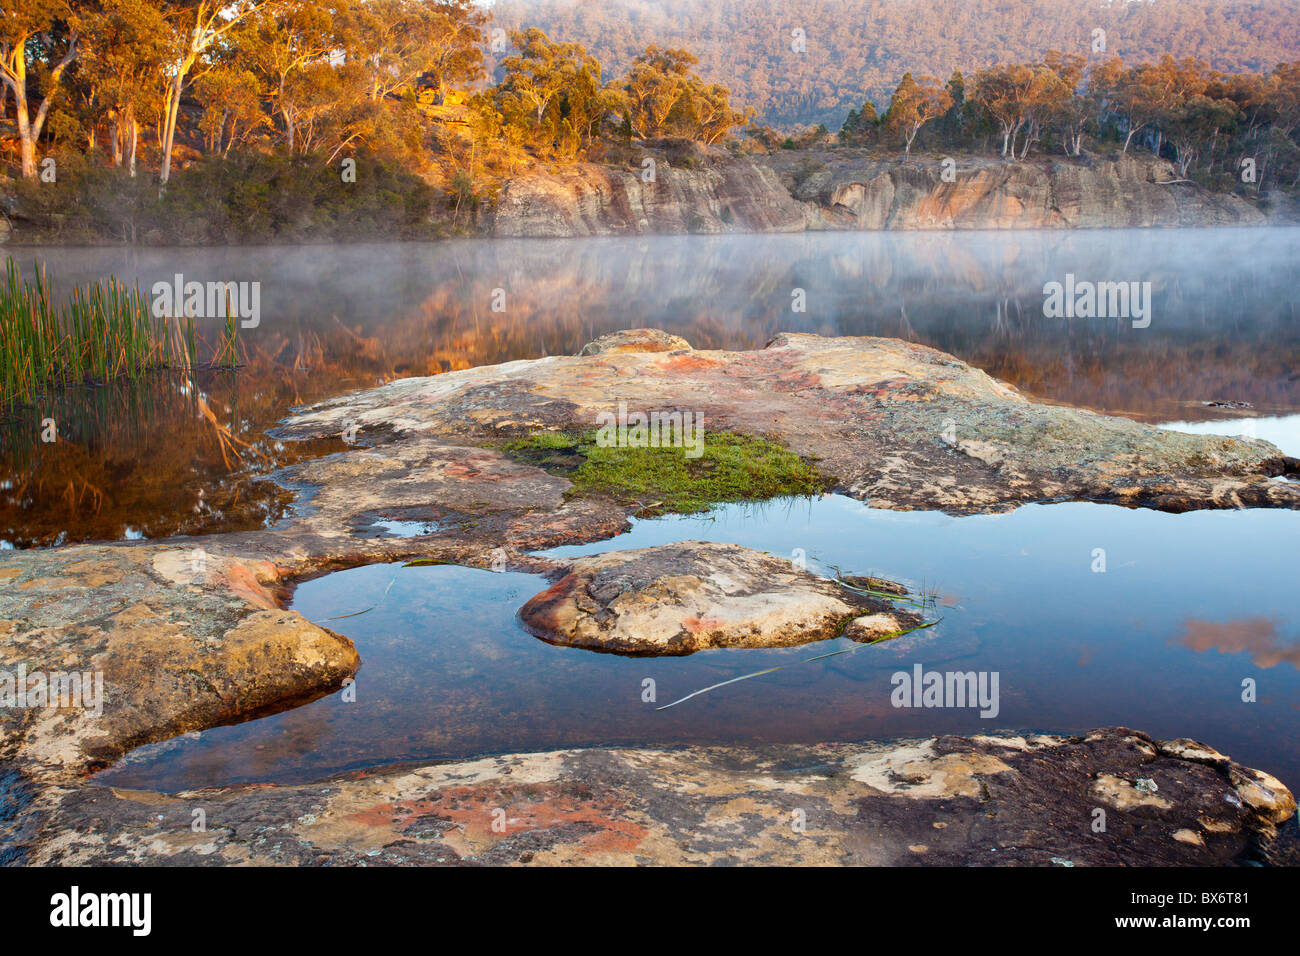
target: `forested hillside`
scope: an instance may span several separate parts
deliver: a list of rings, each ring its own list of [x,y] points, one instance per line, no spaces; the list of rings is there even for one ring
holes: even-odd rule
[[[734,103],[755,107],[760,123],[783,127],[822,123],[834,130],[868,95],[881,110],[905,71],[947,77],[955,70],[971,72],[994,63],[1035,61],[1052,49],[1083,55],[1120,55],[1127,62],[1156,61],[1164,54],[1195,57],[1224,72],[1266,72],[1280,62],[1300,59],[1300,0],[1012,0],[600,0],[496,0],[492,25],[508,30],[523,25],[540,27],[556,40],[579,42],[613,74],[621,73],[650,44],[688,49],[699,58],[702,77],[730,87]],[[1105,30],[1105,50],[1093,50],[1095,29]],[[797,31],[804,31],[805,50],[796,53]]]
[[[1100,11],[1095,20],[1065,18],[1077,3],[978,0],[943,11],[931,0],[793,0],[783,7],[738,0],[715,11],[692,0],[665,0],[655,7],[565,6],[570,23],[533,24],[511,30],[511,10],[493,12],[470,0],[10,0],[0,19],[0,226],[17,220],[32,239],[201,242],[317,236],[423,236],[431,230],[474,230],[509,182],[532,171],[585,161],[642,173],[647,145],[670,139],[742,155],[846,147],[905,162],[918,155],[1029,157],[1148,152],[1176,164],[1176,179],[1261,200],[1272,189],[1300,189],[1300,50],[1281,41],[1298,23],[1279,14],[1300,0],[1212,6],[1214,0],[1157,0],[1162,6]],[[1247,56],[1243,29],[1264,31],[1263,10],[1271,11],[1272,37]],[[1124,40],[1139,21],[1153,25],[1141,47]],[[1104,30],[1104,48],[1080,40]],[[1173,57],[1151,37],[1170,36]],[[998,29],[1018,40],[1001,45]]]

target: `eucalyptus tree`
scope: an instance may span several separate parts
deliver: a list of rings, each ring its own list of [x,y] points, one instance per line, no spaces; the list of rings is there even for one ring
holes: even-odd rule
[[[22,177],[35,180],[37,174],[36,147],[65,72],[79,54],[82,34],[89,11],[84,4],[74,4],[68,0],[5,0],[5,6],[0,11],[0,77],[8,94],[14,98]],[[29,85],[34,78],[40,90],[40,100],[33,114]]]
[[[127,166],[132,176],[136,175],[141,126],[159,120],[164,87],[163,72],[169,60],[166,19],[160,0],[103,0],[91,34],[84,43],[77,65],[76,80],[87,88],[89,99],[103,112],[108,128],[107,139],[113,167]]]
[[[342,23],[349,13],[341,1],[327,4],[314,0],[282,0],[252,13],[229,37],[229,47],[222,57],[223,72],[229,75],[247,72],[259,95],[266,100],[272,114],[278,118],[283,141],[291,154],[301,147],[305,128],[315,124],[312,105],[321,86],[331,86],[329,73],[343,56],[344,41]]]
[[[183,95],[192,72],[207,54],[244,20],[276,4],[282,0],[167,0],[167,11],[170,24],[171,56],[165,68],[167,91],[162,110],[160,181],[165,185],[170,179],[172,154]]]
[[[434,87],[440,98],[448,84],[478,79],[482,73],[481,27],[487,19],[478,6],[468,0],[367,0],[352,3],[344,17],[347,55],[365,66],[369,76],[371,98],[377,100],[404,90],[421,86]]]
[[[651,44],[634,62],[624,82],[628,104],[628,118],[634,132],[642,138],[653,138],[664,134],[668,118],[690,84],[692,77],[691,68],[699,62],[695,56],[682,49],[663,49]]]
[[[952,96],[938,78],[923,75],[917,78],[907,71],[896,89],[883,121],[885,129],[900,134],[905,144],[904,163],[909,157],[911,148],[921,128],[931,120],[943,115],[953,104]]]

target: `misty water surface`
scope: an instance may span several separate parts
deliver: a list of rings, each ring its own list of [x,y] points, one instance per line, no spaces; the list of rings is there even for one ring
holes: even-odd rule
[[[1037,396],[1197,430],[1258,434],[1295,455],[1300,411],[1300,299],[1294,285],[1300,229],[890,234],[457,242],[429,245],[199,250],[36,250],[61,285],[111,273],[143,285],[174,278],[262,282],[260,325],[242,334],[249,361],[238,374],[211,374],[197,384],[217,419],[256,450],[230,463],[192,414],[169,401],[166,381],[144,396],[107,389],[59,397],[58,415],[79,430],[75,457],[20,441],[31,419],[11,423],[4,455],[5,489],[28,489],[5,505],[6,538],[20,543],[254,526],[276,520],[287,503],[247,480],[294,455],[331,450],[278,444],[264,434],[294,404],[399,377],[576,350],[603,331],[658,325],[702,347],[760,347],[778,331],[899,336],[950,351]],[[641,660],[548,646],[524,633],[514,613],[544,582],[536,576],[448,567],[366,566],[302,583],[293,606],[355,639],[364,659],[355,705],[330,697],[280,715],[141,748],[97,779],[125,786],[179,788],[258,780],[307,780],[340,770],[389,762],[580,745],[806,741],[1010,729],[1067,732],[1124,723],[1158,735],[1202,737],[1242,761],[1300,783],[1293,733],[1300,701],[1300,617],[1293,594],[1300,515],[1257,510],[1172,515],[1087,504],[1031,505],[998,517],[882,512],[835,497],[637,523],[629,535],[578,550],[636,546],[690,538],[732,541],[785,554],[800,547],[817,564],[902,579],[938,591],[943,622],[911,651],[880,646],[810,664],[799,662],[847,641],[784,650],[710,651],[680,659]],[[1001,673],[1000,714],[986,721],[972,711],[902,710],[889,706],[890,674],[911,664]],[[1151,282],[1152,325],[1138,330],[1122,319],[1055,321],[1042,317],[1043,285],[1073,273],[1079,280]],[[658,712],[640,699],[643,678],[654,677],[661,701],[776,663],[791,667]],[[103,495],[96,509],[65,507],[30,490],[93,479]],[[1258,701],[1241,702],[1241,680],[1257,681]],[[1092,571],[1094,548],[1107,550],[1107,572]],[[392,533],[433,534],[438,529],[392,527]],[[495,290],[504,293],[505,312],[491,310]],[[808,310],[790,309],[797,288]]]
[[[805,235],[464,241],[395,245],[166,249],[12,249],[21,264],[42,262],[62,292],[75,283],[113,274],[148,291],[160,280],[260,282],[260,324],[240,333],[247,364],[237,373],[204,373],[192,387],[158,375],[147,388],[64,389],[0,427],[0,547],[251,528],[277,520],[289,502],[273,485],[248,480],[298,456],[330,449],[279,444],[264,435],[292,406],[389,379],[551,354],[570,354],[604,331],[655,325],[683,335],[697,347],[757,348],[781,331],[897,336],[949,351],[1037,397],[1100,409],[1148,421],[1220,419],[1229,414],[1205,402],[1246,402],[1252,415],[1300,412],[1300,304],[1295,265],[1300,259],[1300,228],[946,233],[837,233]],[[1151,282],[1153,315],[1149,329],[1116,319],[1060,320],[1043,318],[1043,286],[1071,274],[1086,281]],[[181,393],[202,397],[220,427],[250,447],[224,442],[201,413],[177,400]],[[52,447],[39,442],[40,420],[56,418],[65,441]],[[795,290],[801,290],[807,311],[793,311]],[[217,322],[203,330],[215,340]]]

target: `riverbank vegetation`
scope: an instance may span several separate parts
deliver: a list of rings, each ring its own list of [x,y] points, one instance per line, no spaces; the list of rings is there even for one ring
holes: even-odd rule
[[[66,302],[57,304],[48,276],[40,269],[32,281],[25,280],[13,259],[7,259],[0,289],[0,412],[15,402],[28,402],[44,387],[85,383],[102,384],[124,378],[136,378],[156,368],[190,370],[200,363],[200,343],[192,318],[153,315],[148,301],[140,291],[111,278],[73,289]],[[237,354],[237,324],[228,312],[222,335],[205,360],[212,366],[234,366]]]
[[[756,111],[732,101],[731,82],[753,90],[752,71],[732,70],[718,83],[716,51],[709,51],[710,79],[692,50],[650,41],[611,69],[579,41],[554,38],[534,25],[493,22],[491,11],[468,0],[234,0],[16,0],[0,24],[0,74],[4,123],[0,130],[0,234],[21,221],[23,241],[183,244],[420,238],[471,231],[511,177],[582,160],[643,172],[646,144],[673,138],[750,154],[780,149],[853,147],[904,160],[925,153],[985,152],[1014,162],[1042,156],[1147,150],[1174,162],[1178,177],[1252,196],[1300,184],[1300,62],[1232,75],[1192,58],[1131,62],[1112,55],[1048,52],[1039,59],[954,72],[947,79],[905,71],[887,98],[879,95],[874,69],[861,66],[859,92],[842,123],[758,125]]]
[[[1194,178],[1210,187],[1257,195],[1263,186],[1300,187],[1300,61],[1280,64],[1269,73],[1232,75],[1213,71],[1201,60],[1164,57],[1157,62],[1128,65],[1118,56],[1093,60],[1052,50],[1039,62],[989,66],[968,77],[957,71],[944,83],[933,77],[904,75],[882,116],[869,99],[848,115],[838,138],[842,144],[904,144],[906,153],[915,143],[931,150],[993,152],[1007,159],[1025,159],[1034,152],[1079,158],[1087,146],[1127,153],[1144,150],[1172,161],[1180,178]]]

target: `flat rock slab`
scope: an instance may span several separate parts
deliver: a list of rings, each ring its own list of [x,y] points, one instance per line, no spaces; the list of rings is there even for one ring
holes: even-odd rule
[[[310,701],[335,689],[361,665],[352,642],[282,607],[290,583],[323,569],[419,557],[490,568],[503,554],[512,568],[553,572],[556,563],[525,552],[619,533],[628,527],[624,511],[607,503],[563,500],[568,481],[513,461],[499,451],[432,440],[413,440],[373,449],[361,447],[289,468],[280,477],[303,492],[294,517],[272,530],[178,539],[0,552],[0,673],[76,674],[102,677],[102,713],[79,707],[0,707],[0,760],[11,759],[38,780],[72,778],[141,744],[248,719]],[[434,520],[440,531],[426,538],[378,537],[372,528],[386,517]]]
[[[248,787],[163,794],[88,786],[48,793],[43,826],[23,851],[27,862],[42,865],[182,864],[187,865],[604,865],[663,864],[876,865],[1208,865],[1297,862],[1293,843],[1277,837],[1276,826],[1296,809],[1293,798],[1281,784],[1192,741],[1161,742],[1135,731],[1115,727],[1079,737],[949,736],[912,741],[761,748],[598,749],[501,756],[421,767],[360,772],[309,785]],[[194,810],[203,809],[207,830],[193,831]]]
[[[398,444],[437,436],[446,443],[484,443],[541,431],[591,431],[611,412],[691,412],[701,417],[706,445],[709,431],[732,431],[765,437],[813,461],[832,488],[884,509],[924,508],[963,513],[1004,511],[1034,500],[1085,500],[1181,511],[1199,508],[1300,507],[1300,483],[1277,479],[1300,472],[1300,463],[1262,440],[1176,433],[1126,419],[1027,400],[1013,387],[938,350],[894,339],[780,334],[763,350],[600,351],[596,354],[522,361],[400,381],[320,403],[285,422],[285,437],[329,437],[353,432],[384,435]]]
[[[270,562],[229,557],[195,548],[143,545],[131,547],[81,547],[23,552],[0,564],[0,670],[11,677],[25,672],[29,690],[24,707],[15,700],[0,708],[0,759],[22,756],[25,773],[43,779],[66,779],[115,759],[134,746],[303,704],[337,687],[361,664],[353,642],[278,606],[272,590],[279,573]],[[32,695],[41,687],[48,689],[44,700]]]
[[[530,632],[549,643],[636,655],[683,655],[710,648],[745,648],[793,646],[836,637],[848,626],[861,641],[877,640],[920,625],[920,616],[854,593],[825,578],[815,576],[788,559],[736,545],[694,541],[640,549],[606,552],[574,561],[568,573],[524,605],[519,617]]]

